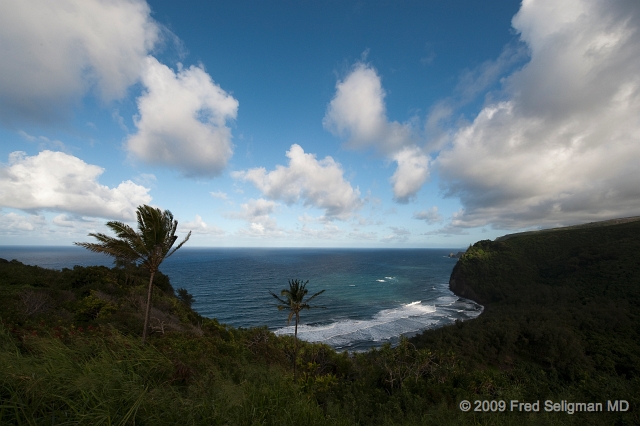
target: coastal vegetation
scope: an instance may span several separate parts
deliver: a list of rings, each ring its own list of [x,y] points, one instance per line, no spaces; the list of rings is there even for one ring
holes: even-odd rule
[[[156,271],[151,303],[145,305],[150,273],[144,266],[121,262],[112,268],[93,266],[56,271],[0,259],[0,423],[33,425],[88,424],[316,425],[531,424],[629,425],[640,423],[640,312],[640,221],[605,226],[517,236],[500,241],[478,241],[458,261],[451,276],[451,289],[486,306],[480,317],[402,339],[395,348],[388,345],[362,353],[339,353],[325,345],[298,341],[295,336],[276,336],[266,328],[238,329],[201,316],[190,308],[193,297],[183,288],[176,293],[166,275]],[[603,412],[544,411],[545,401],[562,402],[605,403]],[[474,412],[475,401],[506,401],[505,411]],[[539,411],[510,410],[512,400],[531,404],[540,401]],[[628,401],[629,411],[607,412],[607,401]],[[150,332],[145,346],[139,344],[148,305]],[[470,412],[458,408],[463,399],[473,403]]]
[[[116,234],[116,238],[100,233],[92,233],[88,235],[97,239],[100,243],[74,243],[93,252],[103,253],[114,257],[118,263],[123,264],[140,265],[149,272],[150,277],[147,292],[147,300],[145,308],[145,318],[142,336],[142,344],[146,342],[148,328],[154,277],[164,259],[172,255],[189,239],[191,231],[178,246],[170,250],[177,239],[176,233],[178,223],[169,210],[162,211],[147,205],[140,205],[136,212],[138,227],[138,232],[126,224],[116,221],[107,222],[107,226]]]
[[[326,290],[321,290],[305,300],[308,290],[306,286],[310,281],[303,282],[298,279],[293,279],[288,282],[290,288],[281,290],[280,297],[271,291],[270,293],[278,302],[276,305],[279,310],[288,310],[289,312],[287,323],[290,323],[295,316],[294,341],[294,346],[293,369],[294,379],[296,376],[296,365],[298,350],[298,340],[297,335],[300,318],[300,312],[305,309],[318,308],[324,307],[312,306],[308,303]]]

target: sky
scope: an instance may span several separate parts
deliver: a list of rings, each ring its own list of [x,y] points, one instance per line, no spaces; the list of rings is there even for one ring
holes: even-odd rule
[[[122,221],[135,227],[136,206],[147,204],[172,211],[181,236],[191,231],[190,247],[321,247],[458,248],[509,233],[640,215],[640,3],[636,0],[470,0],[390,1],[322,0],[310,1],[28,0],[3,0],[0,9],[0,245],[63,245],[92,240],[88,233],[108,232],[107,221]]]

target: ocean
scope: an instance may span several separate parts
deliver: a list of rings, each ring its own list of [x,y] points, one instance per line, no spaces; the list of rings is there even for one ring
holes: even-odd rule
[[[193,308],[202,315],[236,327],[266,326],[277,334],[293,334],[293,322],[287,325],[287,311],[278,311],[269,290],[277,294],[288,285],[288,279],[308,280],[309,296],[321,290],[326,291],[311,302],[313,309],[302,311],[298,335],[301,339],[328,344],[338,350],[360,351],[389,342],[394,345],[402,335],[410,336],[425,329],[439,327],[460,320],[475,318],[482,312],[482,307],[474,302],[455,296],[448,288],[450,274],[457,260],[448,256],[454,249],[363,249],[269,248],[195,248],[183,247],[161,265],[160,270],[169,276],[174,289],[185,287],[195,298]],[[53,269],[71,268],[75,265],[113,265],[112,258],[78,247],[0,246],[0,258]]]

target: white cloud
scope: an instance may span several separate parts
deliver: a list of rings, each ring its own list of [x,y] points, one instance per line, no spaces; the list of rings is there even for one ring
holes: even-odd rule
[[[349,239],[360,240],[375,240],[378,238],[378,234],[375,232],[367,232],[356,230],[354,230],[348,234]]]
[[[411,234],[411,232],[404,228],[391,226],[388,228],[391,229],[392,233],[381,238],[381,241],[386,242],[406,242]]]
[[[428,224],[432,224],[442,222],[443,218],[439,213],[439,210],[437,206],[434,206],[429,209],[414,213],[413,216],[414,219],[423,220]]]
[[[289,159],[288,167],[278,165],[275,170],[267,173],[265,168],[256,168],[231,174],[235,178],[251,182],[267,197],[273,200],[281,200],[288,204],[293,204],[303,198],[305,206],[313,206],[325,210],[325,215],[330,218],[346,219],[362,205],[359,189],[355,189],[344,179],[342,167],[329,156],[319,162],[313,154],[306,154],[300,145],[294,144],[286,154]]]
[[[382,87],[380,79],[375,70],[362,63],[358,63],[344,81],[339,81],[336,85],[336,94],[329,104],[323,123],[325,128],[338,136],[348,138],[348,144],[353,148],[363,148],[371,146],[377,146],[385,152],[389,149],[384,146],[388,143],[386,136],[388,122],[384,102],[385,93]],[[391,152],[398,147],[391,147]]]
[[[406,204],[415,196],[429,176],[429,157],[422,152],[418,147],[414,146],[405,148],[393,155],[394,160],[397,162],[398,166],[390,181],[393,185],[394,196],[394,200],[400,203]]]
[[[146,57],[159,38],[160,28],[150,17],[150,9],[146,2],[141,0],[57,0],[53,2],[46,0],[3,0],[0,4],[0,108],[0,121],[9,124],[25,120],[41,122],[48,122],[60,118],[90,90],[94,88],[102,100],[108,101],[123,97],[128,87],[137,81],[144,66]]]
[[[335,135],[348,139],[347,148],[360,149],[372,147],[385,154],[392,154],[406,146],[412,144],[412,128],[409,123],[401,124],[397,122],[390,122],[387,117],[384,101],[386,94],[382,86],[380,78],[373,68],[363,63],[357,63],[352,71],[343,81],[339,81],[336,85],[336,92],[327,109],[323,122],[324,127]]]
[[[283,231],[278,227],[275,219],[269,215],[274,213],[278,204],[273,201],[260,198],[261,199],[250,199],[247,203],[241,204],[241,211],[228,213],[226,216],[230,218],[242,219],[248,222],[248,228],[238,230],[239,234],[254,237],[278,237],[283,235]]]
[[[260,220],[260,218],[266,218],[270,214],[274,212],[277,205],[274,201],[266,200],[261,198],[256,200],[252,199],[247,203],[241,205],[242,213],[242,217],[248,220],[252,221],[256,220]]]
[[[214,198],[220,199],[222,200],[226,200],[228,199],[228,195],[224,192],[220,191],[215,191],[217,192],[210,192],[210,195]]]
[[[518,64],[522,65],[523,61],[528,59],[528,51],[521,41],[520,43],[507,44],[497,59],[486,61],[478,67],[471,70],[465,70],[461,75],[454,91],[455,95],[451,100],[459,106],[469,103],[492,86],[497,83],[507,70]]]
[[[142,79],[146,91],[138,100],[139,117],[134,121],[138,132],[127,139],[126,146],[130,153],[148,163],[174,167],[188,177],[220,175],[232,154],[231,131],[227,124],[228,120],[235,119],[239,102],[216,85],[202,67],[179,68],[177,74],[154,58],[148,57]]]
[[[295,232],[291,232],[289,233],[294,234],[297,239],[302,239],[302,240],[311,238],[313,239],[334,240],[342,236],[343,232],[338,226],[332,223],[324,223],[321,228],[312,228],[304,224],[300,230]]]
[[[25,139],[30,142],[38,142],[38,146],[40,150],[44,150],[50,148],[66,152],[68,153],[69,151],[68,147],[64,143],[59,140],[52,140],[44,136],[39,136],[37,137],[29,134],[22,130],[18,130],[18,134]]]
[[[65,214],[61,214],[54,217],[52,222],[56,225],[58,226],[72,228],[75,226],[74,221],[69,218],[69,216]]]
[[[404,203],[414,197],[428,177],[428,158],[415,143],[414,129],[410,122],[402,124],[387,118],[384,100],[386,95],[377,72],[370,66],[360,62],[355,65],[351,73],[342,81],[336,83],[336,92],[327,109],[323,122],[324,127],[335,135],[348,139],[346,146],[353,149],[373,148],[399,164],[391,180],[393,184],[394,198],[397,202]]]
[[[42,244],[52,244],[57,245],[69,243],[86,238],[87,233],[93,233],[98,232],[107,233],[112,232],[106,227],[103,219],[84,217],[74,214],[59,214],[52,217],[42,214],[30,214],[10,212],[6,214],[0,213],[0,235],[8,238],[15,243],[21,241],[20,238],[29,235],[36,239]]]
[[[157,177],[153,174],[144,173],[140,173],[135,179],[135,182],[139,184],[149,186],[154,185],[157,181]]]
[[[124,119],[120,114],[119,110],[115,108],[112,112],[112,118],[124,132],[129,133],[129,129],[126,125]]]
[[[3,233],[20,233],[26,231],[34,231],[42,229],[46,224],[45,218],[41,215],[32,215],[26,216],[11,212],[9,213],[0,215],[0,231]]]
[[[29,134],[22,130],[18,131],[18,134],[25,139],[30,142],[34,142],[38,139],[34,136]]]
[[[568,2],[540,1],[525,1],[512,23],[530,50],[530,62],[504,80],[504,96],[502,101],[487,105],[469,125],[459,129],[455,134],[450,148],[442,152],[436,162],[447,194],[459,197],[465,209],[452,222],[453,226],[472,227],[490,224],[498,228],[517,228],[537,225],[546,226],[569,224],[615,217],[637,215],[640,210],[640,121],[640,10],[634,2],[573,0]]]
[[[88,164],[76,157],[61,152],[43,151],[35,156],[28,156],[23,152],[12,152],[9,157],[9,166],[0,166],[0,207],[9,207],[29,211],[45,210],[67,212],[78,215],[126,220],[135,219],[135,210],[139,204],[148,204],[152,199],[148,193],[149,189],[129,181],[123,182],[115,188],[110,188],[97,182],[97,178],[103,173],[104,169],[95,165]]]
[[[194,221],[186,222],[181,225],[181,229],[191,231],[195,234],[222,235],[226,232],[222,229],[213,225],[208,225],[203,221],[201,216],[196,214]]]

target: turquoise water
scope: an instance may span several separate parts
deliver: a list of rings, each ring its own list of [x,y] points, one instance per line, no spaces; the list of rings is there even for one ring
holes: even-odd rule
[[[454,296],[448,289],[449,276],[456,260],[446,257],[452,249],[307,249],[259,248],[188,248],[184,247],[161,265],[161,271],[168,275],[174,288],[185,287],[195,298],[194,309],[203,315],[237,327],[267,326],[278,334],[293,333],[293,326],[286,323],[288,313],[277,310],[269,291],[278,293],[287,286],[288,279],[308,280],[309,295],[324,289],[325,293],[314,299],[315,305],[324,307],[302,312],[298,336],[306,340],[326,343],[338,349],[359,350],[389,342],[395,343],[401,335],[410,335],[422,330],[476,317],[482,309],[478,304]],[[75,265],[112,265],[112,260],[106,256],[92,253],[77,247],[0,247],[0,258],[16,259],[24,263],[58,269]]]

